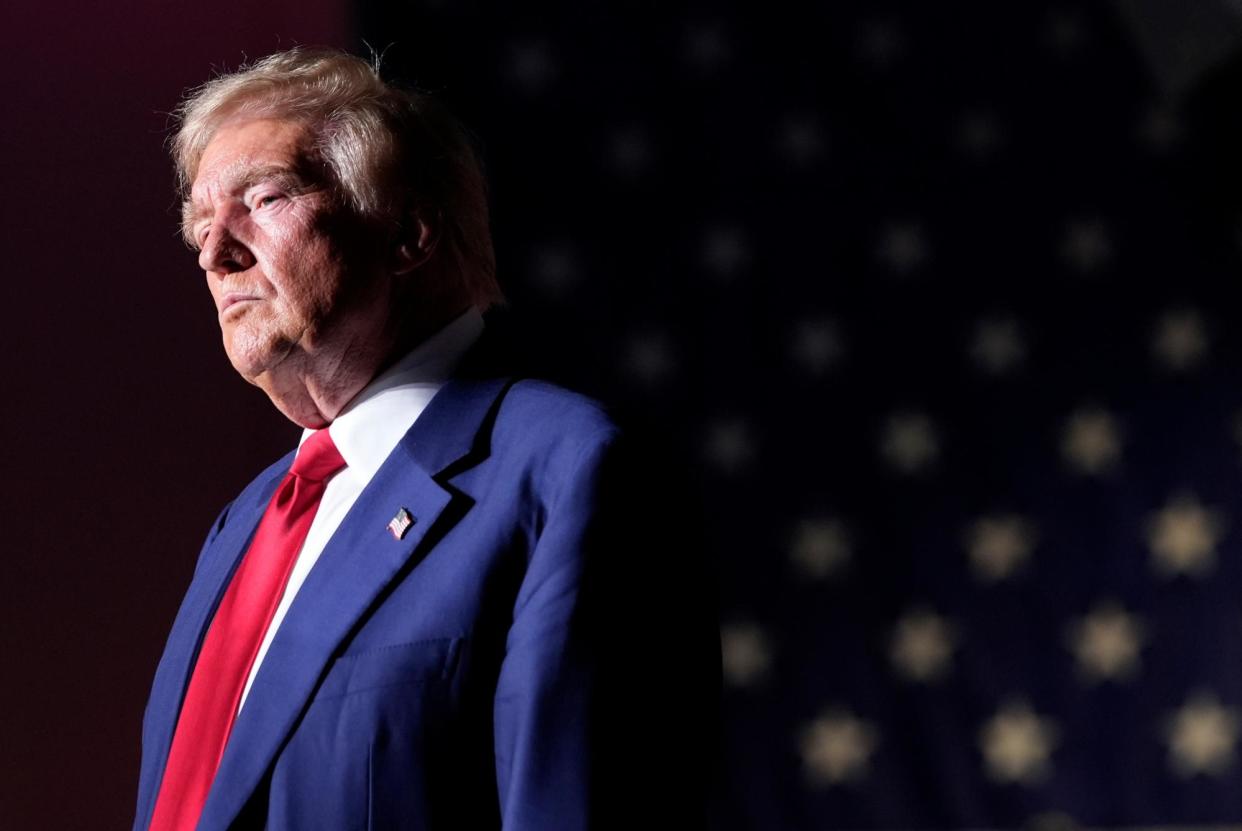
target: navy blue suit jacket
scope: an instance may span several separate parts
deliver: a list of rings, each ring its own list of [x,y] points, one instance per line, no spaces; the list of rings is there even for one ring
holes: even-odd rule
[[[714,624],[705,616],[712,583],[695,584],[695,567],[659,521],[661,471],[628,465],[615,425],[594,402],[550,385],[467,373],[444,386],[362,493],[301,588],[272,643],[234,728],[201,817],[199,829],[475,829],[692,828],[703,824],[702,779],[714,762]],[[292,453],[262,472],[221,514],[210,532],[159,664],[143,722],[143,750],[135,830],[149,823],[181,702],[206,627],[271,495],[292,461]],[[385,526],[402,507],[416,519],[404,539],[396,540]]]

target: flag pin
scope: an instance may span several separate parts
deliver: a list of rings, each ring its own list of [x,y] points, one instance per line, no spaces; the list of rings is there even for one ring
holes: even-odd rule
[[[401,540],[416,521],[415,517],[403,506],[386,526],[396,540]]]

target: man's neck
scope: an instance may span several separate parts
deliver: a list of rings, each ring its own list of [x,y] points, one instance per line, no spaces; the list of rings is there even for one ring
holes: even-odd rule
[[[289,356],[278,368],[255,379],[254,383],[265,391],[276,407],[288,418],[304,428],[319,429],[328,426],[371,381],[436,332],[463,313],[470,304],[463,303],[434,315],[426,314],[410,316],[392,336],[381,339],[372,334],[372,340],[343,345],[311,355],[304,353]]]

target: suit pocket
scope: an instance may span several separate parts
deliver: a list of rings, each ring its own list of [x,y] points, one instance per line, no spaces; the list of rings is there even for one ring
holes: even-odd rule
[[[355,651],[347,651],[334,661],[316,695],[316,700],[323,700],[390,686],[434,683],[448,679],[452,674],[459,649],[460,638],[441,638],[371,647]]]

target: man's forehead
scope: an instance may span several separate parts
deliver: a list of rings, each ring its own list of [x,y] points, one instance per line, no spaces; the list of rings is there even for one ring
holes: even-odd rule
[[[245,122],[228,122],[218,128],[204,149],[199,161],[191,191],[195,193],[204,188],[232,185],[244,180],[252,179],[258,174],[286,171],[297,173],[306,171],[310,143],[303,126],[297,122],[269,119],[253,119]]]
[[[305,166],[295,162],[260,162],[243,159],[224,168],[209,171],[206,175],[201,169],[192,187],[191,196],[194,201],[208,196],[214,191],[233,192],[270,179],[294,179],[301,180],[305,174]]]

